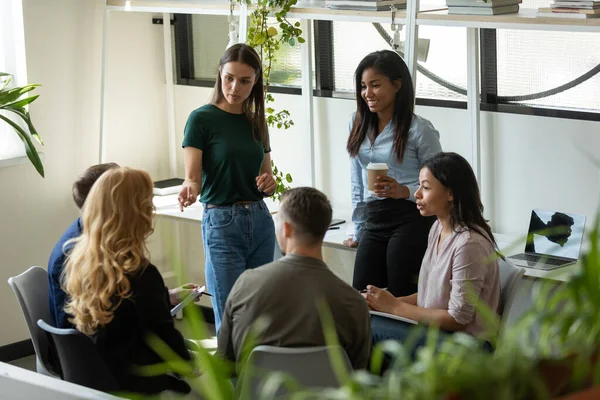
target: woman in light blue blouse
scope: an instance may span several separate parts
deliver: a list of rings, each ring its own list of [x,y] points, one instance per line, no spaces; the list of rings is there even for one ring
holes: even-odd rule
[[[355,71],[357,110],[351,121],[347,149],[351,157],[351,176],[354,236],[343,243],[350,247],[358,247],[354,269],[353,286],[360,291],[369,285],[387,288],[396,297],[412,294],[416,291],[418,275],[422,259],[426,249],[429,230],[435,219],[431,217],[422,217],[416,207],[414,194],[419,185],[418,181],[421,165],[431,156],[442,151],[438,132],[428,120],[413,114],[415,99],[413,83],[407,67],[399,55],[395,51],[385,50],[369,53],[360,63]],[[386,163],[389,168],[387,177],[379,177],[373,191],[367,190],[367,167],[368,163]]]

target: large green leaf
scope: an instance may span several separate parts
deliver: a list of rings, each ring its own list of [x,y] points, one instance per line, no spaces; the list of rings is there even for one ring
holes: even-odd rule
[[[6,87],[8,86],[12,79],[12,77],[10,74],[2,73],[0,71],[0,91],[1,91]],[[2,77],[7,77],[6,79],[2,79]]]
[[[36,148],[28,134],[17,124],[11,120],[7,117],[0,115],[0,119],[3,120],[11,126],[17,133],[25,145],[26,153],[29,159],[40,175],[44,178],[44,169],[43,165]]]
[[[11,108],[13,107],[5,109],[5,111],[9,111],[15,113],[21,117],[27,125],[30,132],[33,137],[42,145],[44,145],[43,141],[40,135],[39,135],[32,122],[30,116],[28,112],[25,108]]]
[[[15,109],[22,108],[29,104],[35,100],[39,97],[39,95],[35,95],[35,96],[28,97],[24,99],[15,101],[15,102],[8,104],[7,104],[2,107],[7,108],[11,108]]]
[[[33,90],[40,85],[34,84],[30,84],[32,85],[27,85],[22,87],[18,87],[0,91],[0,109],[2,109],[9,104],[15,101],[24,94]]]

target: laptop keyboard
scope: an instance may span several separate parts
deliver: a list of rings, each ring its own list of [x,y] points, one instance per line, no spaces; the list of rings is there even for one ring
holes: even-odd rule
[[[545,264],[559,266],[570,263],[573,261],[566,260],[562,260],[554,258],[550,258],[542,256],[533,255],[525,254],[519,254],[509,257],[511,258],[527,261],[534,262],[541,262]]]

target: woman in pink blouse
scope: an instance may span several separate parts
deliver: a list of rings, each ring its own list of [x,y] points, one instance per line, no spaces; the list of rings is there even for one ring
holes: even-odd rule
[[[476,296],[492,310],[497,311],[499,303],[500,289],[496,245],[491,229],[483,217],[483,208],[475,175],[468,162],[461,156],[455,153],[439,153],[424,163],[419,176],[420,185],[415,195],[417,206],[422,216],[436,216],[437,220],[430,230],[427,250],[423,259],[418,282],[418,292],[408,296],[396,297],[385,290],[372,286],[367,286],[367,292],[363,294],[371,309],[393,314],[426,324],[438,326],[442,331],[451,332],[461,331],[477,336],[485,332],[484,322],[469,299],[471,294]],[[409,325],[395,320],[373,316],[372,331],[374,342],[387,339],[405,340]]]

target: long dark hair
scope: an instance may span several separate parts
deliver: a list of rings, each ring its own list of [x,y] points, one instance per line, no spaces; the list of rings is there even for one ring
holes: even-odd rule
[[[389,50],[381,50],[369,54],[360,62],[355,72],[357,110],[355,114],[350,135],[347,144],[347,150],[352,157],[356,156],[366,136],[373,138],[378,134],[378,119],[377,114],[371,112],[361,95],[361,86],[363,72],[370,67],[384,75],[393,82],[399,80],[402,88],[396,93],[394,112],[392,119],[395,131],[393,143],[393,150],[398,160],[402,161],[407,142],[408,134],[414,111],[415,95],[412,78],[406,65],[402,59],[396,52]]]
[[[243,103],[243,111],[251,122],[253,127],[253,134],[256,140],[261,142],[266,150],[270,150],[269,145],[269,136],[265,116],[265,106],[263,86],[263,78],[262,63],[260,57],[252,47],[242,43],[238,43],[228,48],[220,60],[218,73],[212,96],[211,103],[216,105],[224,99],[224,95],[222,91],[222,83],[221,74],[223,66],[230,62],[239,62],[247,65],[255,71],[256,77],[256,81],[249,96]]]
[[[483,216],[484,207],[481,201],[480,193],[477,181],[474,173],[469,163],[461,156],[452,152],[442,152],[433,156],[424,163],[422,167],[427,168],[440,183],[451,191],[453,196],[452,207],[450,213],[450,221],[455,230],[467,228],[476,231],[488,239],[498,251],[498,248],[490,227]]]

